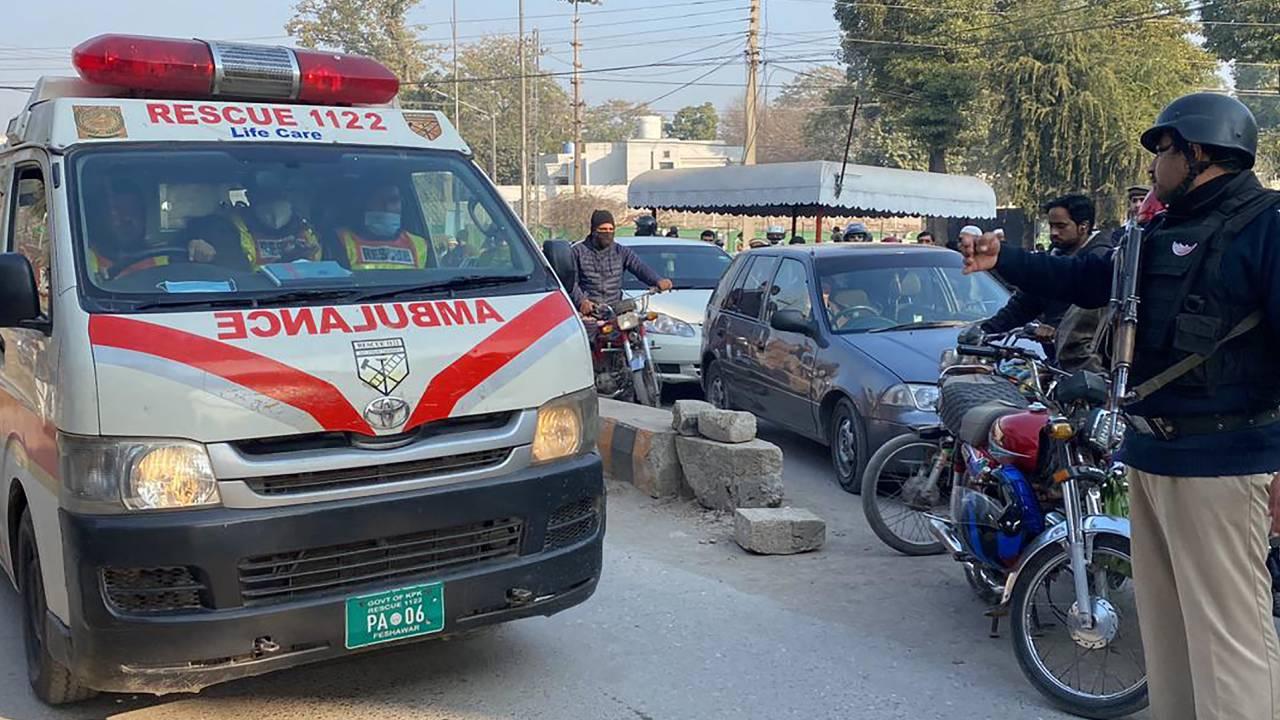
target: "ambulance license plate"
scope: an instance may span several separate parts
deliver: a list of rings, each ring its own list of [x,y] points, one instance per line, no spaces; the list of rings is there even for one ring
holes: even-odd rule
[[[345,645],[348,650],[441,632],[444,627],[444,600],[443,583],[436,582],[348,598],[345,605]]]

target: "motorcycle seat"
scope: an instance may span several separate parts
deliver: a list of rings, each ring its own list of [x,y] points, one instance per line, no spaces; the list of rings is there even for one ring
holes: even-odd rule
[[[977,447],[981,447],[986,445],[991,428],[999,418],[1024,411],[1025,407],[1016,407],[1000,401],[994,401],[979,405],[965,412],[961,420],[960,427],[957,437],[966,444]]]

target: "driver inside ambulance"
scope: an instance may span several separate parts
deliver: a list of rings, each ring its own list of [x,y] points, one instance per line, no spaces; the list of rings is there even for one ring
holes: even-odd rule
[[[126,181],[114,181],[107,186],[102,196],[105,207],[101,208],[101,213],[105,215],[105,223],[99,226],[87,251],[87,264],[90,273],[100,281],[111,280],[145,269],[167,265],[170,259],[164,255],[144,256],[148,249],[146,238],[146,203],[141,189]]]

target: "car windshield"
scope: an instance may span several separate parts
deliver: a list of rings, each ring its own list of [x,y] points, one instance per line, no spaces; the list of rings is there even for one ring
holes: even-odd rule
[[[154,307],[305,302],[312,298],[367,300],[507,285],[526,291],[546,286],[550,279],[505,203],[493,192],[472,163],[453,153],[369,149],[334,146],[227,145],[80,150],[73,155],[71,182],[81,291],[94,309],[126,312]]]
[[[676,289],[714,289],[731,261],[731,257],[720,248],[687,240],[688,244],[654,245],[636,245],[631,247],[641,260],[660,276],[671,279]],[[628,272],[624,277],[624,288],[631,290],[645,290],[649,287]]]
[[[842,259],[833,263],[819,264],[818,274],[824,309],[831,327],[837,333],[878,332],[964,325],[990,316],[1003,307],[1009,296],[1008,291],[986,273],[964,275],[960,267],[922,264],[852,264]]]

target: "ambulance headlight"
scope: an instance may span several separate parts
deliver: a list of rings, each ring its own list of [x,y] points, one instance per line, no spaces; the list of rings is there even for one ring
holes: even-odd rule
[[[62,434],[58,439],[63,485],[69,506],[86,512],[106,512],[164,510],[214,506],[220,504],[220,496],[207,451],[203,445],[183,440],[142,440],[80,437]]]
[[[596,445],[599,422],[598,398],[593,387],[550,400],[539,408],[535,435],[532,447],[532,457],[535,464],[549,462],[593,451]]]

